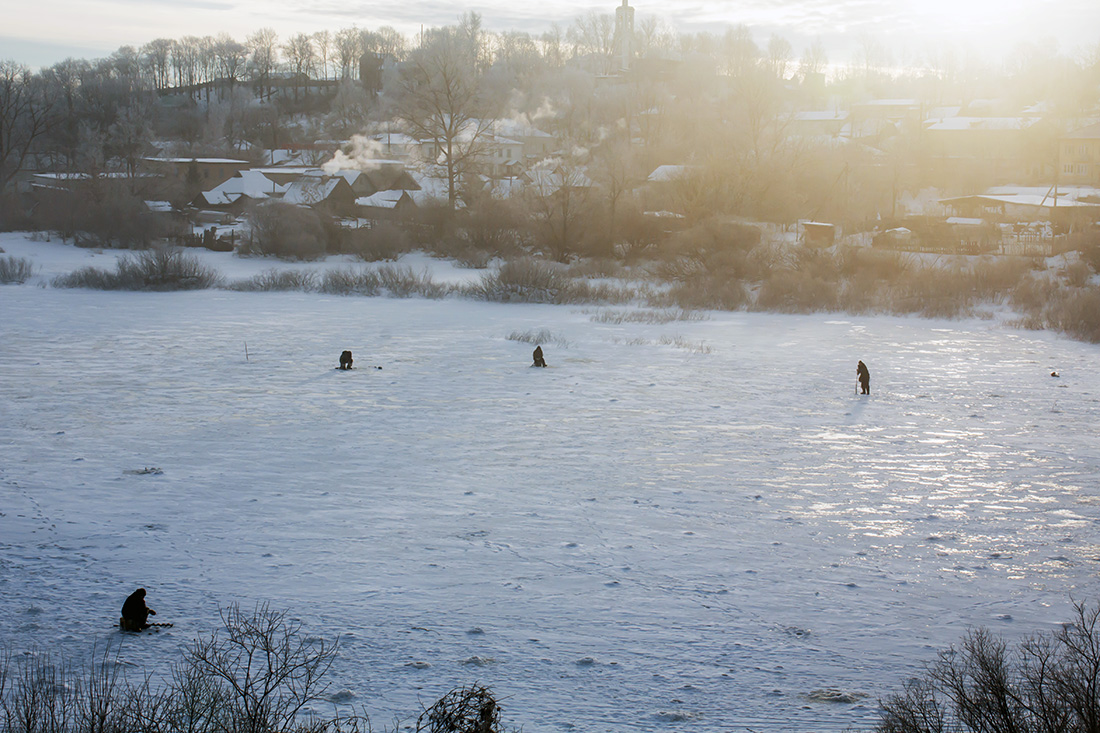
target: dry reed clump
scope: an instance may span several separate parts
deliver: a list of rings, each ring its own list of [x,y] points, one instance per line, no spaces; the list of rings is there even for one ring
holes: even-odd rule
[[[526,331],[513,331],[507,335],[506,340],[525,342],[534,345],[549,344],[553,344],[566,348],[570,346],[571,342],[561,336],[556,334],[545,328],[538,329],[530,329]]]
[[[667,290],[651,292],[647,300],[648,304],[654,307],[674,307],[687,310],[707,309],[722,310],[737,310],[748,306],[752,298],[745,284],[737,280],[725,279],[720,276],[701,276],[673,283]]]
[[[394,261],[413,248],[413,243],[404,231],[395,225],[387,223],[382,223],[370,228],[357,229],[344,234],[344,249],[358,258],[368,262]]]
[[[663,345],[669,345],[686,350],[694,354],[708,354],[712,351],[711,347],[702,342],[695,342],[688,340],[682,336],[677,335],[675,336],[663,336],[658,339],[657,343]]]
[[[378,275],[373,269],[346,267],[326,270],[322,275],[318,290],[324,294],[345,295],[377,296],[381,289],[381,283]]]
[[[0,257],[0,283],[6,284],[23,283],[33,275],[35,269],[31,260],[8,255],[4,257]]]
[[[945,268],[928,266],[915,269],[891,288],[888,300],[888,311],[897,314],[917,314],[931,318],[954,318],[970,314],[975,301],[976,291],[968,272],[959,268]]]
[[[493,302],[556,303],[574,302],[575,283],[555,265],[529,258],[504,261],[494,272],[483,275],[480,281],[466,288],[465,292],[472,297]]]
[[[407,266],[383,265],[377,269],[377,274],[380,285],[390,296],[404,298],[416,295],[428,298],[441,298],[447,294],[448,288],[435,282],[426,270],[418,272]]]
[[[165,248],[155,248],[132,255],[123,256],[117,261],[115,272],[92,267],[81,268],[67,275],[58,276],[51,282],[55,287],[109,290],[147,290],[162,291],[204,289],[218,286],[222,280],[221,276],[216,270],[201,263],[197,257],[177,249]]]
[[[650,309],[624,310],[606,310],[601,310],[590,316],[591,321],[597,323],[617,324],[628,323],[661,324],[682,321],[701,321],[709,319],[707,315],[696,311],[681,309],[670,309],[654,310]]]
[[[976,299],[989,302],[1001,302],[1008,299],[1013,289],[1036,268],[1036,261],[1026,258],[995,258],[983,257],[972,264],[969,271],[972,288]]]
[[[286,270],[268,269],[246,280],[239,280],[229,284],[228,289],[243,292],[296,291],[310,292],[318,289],[318,279],[316,273],[312,271]]]
[[[1043,320],[1047,326],[1079,340],[1100,344],[1100,287],[1092,286],[1081,288],[1062,288],[1058,290],[1056,298],[1045,307]]]
[[[504,729],[501,720],[501,707],[489,688],[475,684],[468,687],[461,687],[453,689],[424,711],[416,720],[416,733],[502,733]]]
[[[774,311],[789,313],[807,313],[817,311],[835,311],[838,306],[838,281],[825,279],[809,271],[782,269],[773,272],[761,285],[754,304],[756,310]]]

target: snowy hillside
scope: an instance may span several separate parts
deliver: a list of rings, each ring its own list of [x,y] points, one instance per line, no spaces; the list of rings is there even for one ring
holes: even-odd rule
[[[1041,333],[1015,331],[993,322],[718,313],[698,321],[619,323],[591,308],[235,292],[109,293],[27,286],[0,286],[0,643],[18,652],[37,647],[87,655],[96,640],[112,639],[122,599],[140,585],[171,630],[123,640],[122,659],[151,671],[163,670],[182,644],[216,626],[219,606],[268,602],[303,620],[309,633],[342,637],[333,681],[381,727],[411,717],[454,685],[478,681],[502,696],[505,723],[529,731],[840,730],[873,726],[876,703],[973,624],[1014,636],[1046,630],[1067,618],[1071,599],[1095,600],[1100,566],[1100,348]],[[9,254],[38,251],[41,279],[111,255],[5,239]],[[508,336],[548,328],[547,369],[529,368],[532,345]],[[871,397],[854,395],[857,359],[871,367]],[[342,349],[354,351],[356,371],[334,370]],[[834,688],[857,702],[823,701]]]

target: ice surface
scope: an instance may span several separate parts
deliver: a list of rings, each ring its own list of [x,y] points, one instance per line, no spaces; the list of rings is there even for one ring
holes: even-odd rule
[[[302,620],[309,634],[342,636],[331,704],[364,706],[378,725],[411,718],[453,686],[478,681],[502,695],[505,723],[532,731],[745,730],[836,730],[873,725],[876,703],[972,625],[1015,636],[1047,630],[1067,618],[1071,600],[1096,598],[1100,488],[1100,348],[1041,333],[1014,331],[995,322],[715,313],[708,320],[659,324],[593,322],[591,308],[235,292],[107,293],[4,285],[0,299],[0,642],[20,652],[38,646],[86,655],[94,641],[112,638],[122,600],[139,585],[170,630],[123,640],[123,661],[162,671],[188,640],[216,626],[219,606],[268,602]],[[509,334],[543,327],[569,345],[544,345],[550,369],[530,369],[531,344],[506,339]],[[872,396],[856,396],[856,360],[870,365]],[[353,350],[358,370],[334,370],[342,349]]]

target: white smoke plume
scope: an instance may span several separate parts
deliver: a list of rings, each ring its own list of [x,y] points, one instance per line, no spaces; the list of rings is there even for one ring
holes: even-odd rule
[[[343,150],[338,150],[332,159],[322,166],[322,170],[327,174],[332,175],[341,170],[348,170],[367,171],[378,168],[384,147],[381,142],[363,135],[353,135],[351,139],[351,152],[346,154]]]

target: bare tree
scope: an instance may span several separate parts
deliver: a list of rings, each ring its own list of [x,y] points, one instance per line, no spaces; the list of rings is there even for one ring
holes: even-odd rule
[[[815,39],[810,46],[806,48],[799,62],[799,72],[804,83],[811,77],[824,73],[828,60],[824,46],[820,39]]]
[[[550,67],[557,69],[562,67],[565,62],[565,35],[560,26],[556,23],[551,25],[550,30],[543,33],[540,40],[541,44],[542,55]]]
[[[244,71],[248,56],[248,47],[224,33],[218,36],[214,44],[214,52],[217,62],[218,73],[228,82],[229,91],[231,95],[233,90]]]
[[[340,71],[340,79],[356,78],[357,70],[357,62],[362,53],[361,36],[361,31],[354,26],[349,28],[344,28],[338,31],[335,37],[335,59]]]
[[[1078,603],[1073,620],[1054,633],[1027,638],[1013,649],[983,628],[969,632],[959,644],[944,651],[925,674],[907,684],[902,692],[883,701],[877,730],[883,733],[943,733],[947,731],[982,733],[1060,733],[1100,730],[1100,607]]]
[[[773,34],[769,40],[767,51],[767,63],[772,73],[777,79],[785,80],[792,53],[792,46],[788,41],[780,36]]]
[[[553,259],[566,263],[583,249],[585,235],[590,233],[584,225],[591,213],[593,183],[588,177],[585,169],[573,155],[555,159],[549,159],[537,165],[529,172],[532,182],[526,189],[527,203],[532,213],[536,240]]]
[[[0,61],[0,193],[4,190],[22,168],[36,141],[46,134],[56,122],[56,99],[40,76],[32,73],[29,68],[11,61]]]
[[[307,705],[322,698],[330,685],[323,679],[334,661],[337,645],[305,638],[301,634],[302,622],[288,619],[286,612],[278,612],[261,605],[251,613],[244,613],[235,605],[222,611],[223,628],[209,638],[195,641],[188,651],[188,661],[222,691],[220,695],[226,701],[228,720],[224,729],[233,733],[265,733],[293,730],[296,716]]]
[[[295,101],[298,101],[298,90],[303,79],[307,79],[312,72],[316,57],[316,53],[313,40],[308,34],[299,33],[292,37],[284,44],[283,49],[287,62],[294,76],[294,85]]]
[[[412,135],[430,146],[433,161],[442,167],[447,183],[449,204],[453,210],[458,201],[458,184],[463,175],[472,171],[484,154],[486,141],[494,119],[491,112],[485,108],[479,75],[472,62],[473,58],[468,39],[454,27],[433,30],[422,45],[411,55],[401,88],[396,114]]]
[[[141,53],[152,77],[155,89],[167,89],[170,85],[170,73],[171,67],[170,60],[175,40],[160,38],[149,42],[141,48]]]
[[[590,12],[577,18],[569,29],[568,37],[573,46],[573,57],[581,56],[588,57],[592,62],[593,71],[602,74],[610,73],[614,46],[614,17],[609,14],[601,14],[594,11]]]
[[[329,80],[329,65],[333,58],[334,47],[332,33],[326,29],[314,33],[313,38],[317,58],[320,64],[320,75],[322,79]]]
[[[270,96],[270,79],[272,74],[278,66],[278,49],[276,32],[270,28],[262,28],[249,36],[245,42],[250,52],[249,67],[251,78],[258,84],[260,97],[264,98],[265,92]]]

